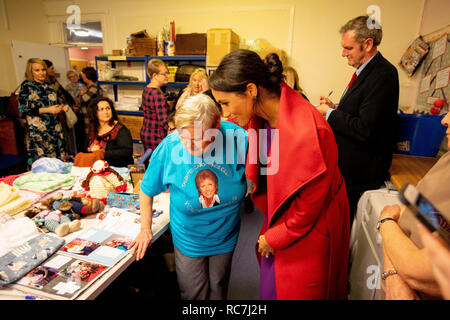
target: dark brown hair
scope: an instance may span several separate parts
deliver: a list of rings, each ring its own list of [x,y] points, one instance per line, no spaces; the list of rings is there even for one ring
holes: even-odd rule
[[[113,101],[107,97],[97,97],[90,102],[88,106],[88,112],[90,127],[90,132],[93,132],[97,137],[99,127],[100,125],[97,112],[98,110],[98,103],[102,101],[107,101],[111,109],[112,114],[112,118],[110,120],[108,124],[112,126],[114,124],[115,120],[118,120],[118,115],[116,110],[115,110]]]
[[[262,87],[270,92],[280,96],[281,91],[280,86],[281,82],[284,78],[283,73],[283,66],[279,56],[275,53],[268,54],[263,61],[257,53],[249,50],[239,49],[229,53],[223,58],[218,67],[209,79],[209,86],[214,90],[227,92],[244,93],[249,83],[253,83],[257,86]]]
[[[97,73],[95,69],[96,68],[90,67],[86,67],[82,69],[82,73],[86,76],[86,78],[94,82],[97,82]]]

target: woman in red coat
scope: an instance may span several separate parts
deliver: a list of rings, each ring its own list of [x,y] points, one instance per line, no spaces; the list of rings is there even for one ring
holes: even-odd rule
[[[242,126],[248,125],[249,147],[245,174],[254,183],[251,198],[265,216],[257,246],[257,254],[261,269],[260,287],[261,299],[346,299],[350,225],[348,203],[344,181],[338,168],[338,153],[333,133],[323,116],[306,100],[283,82],[283,66],[277,54],[269,54],[264,61],[254,52],[247,50],[236,50],[226,55],[209,81],[214,97],[230,115],[231,119]]]

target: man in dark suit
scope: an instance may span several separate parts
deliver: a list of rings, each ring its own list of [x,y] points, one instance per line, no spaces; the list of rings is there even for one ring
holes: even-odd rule
[[[383,185],[384,181],[389,180],[389,170],[395,145],[395,130],[398,105],[399,91],[398,73],[395,67],[381,55],[377,48],[381,41],[382,35],[381,27],[374,28],[368,16],[361,16],[347,22],[340,30],[342,37],[341,44],[343,48],[342,56],[347,58],[348,64],[356,70],[338,105],[334,105],[327,97],[320,97],[320,104],[317,108],[327,119],[334,133],[339,153],[339,167],[346,183],[352,221],[356,211],[357,203],[362,193],[367,190],[376,189]]]

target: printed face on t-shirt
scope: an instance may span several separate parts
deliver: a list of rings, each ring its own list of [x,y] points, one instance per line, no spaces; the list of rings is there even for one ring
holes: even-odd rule
[[[210,178],[206,178],[201,181],[200,184],[200,192],[206,200],[207,198],[208,200],[213,198],[217,191],[217,186],[215,182]]]

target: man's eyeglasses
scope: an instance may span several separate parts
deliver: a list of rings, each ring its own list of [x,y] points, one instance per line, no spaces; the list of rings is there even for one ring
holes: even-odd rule
[[[158,75],[167,76],[169,76],[169,72],[164,72],[166,73],[158,73]]]

